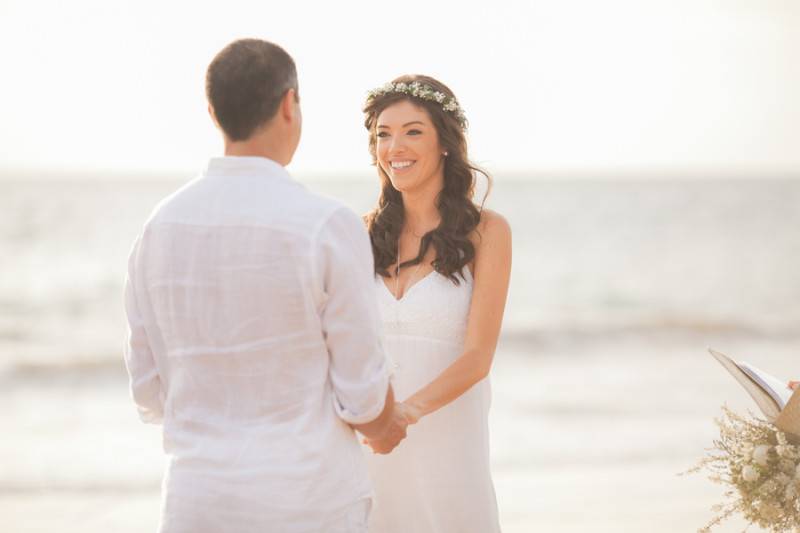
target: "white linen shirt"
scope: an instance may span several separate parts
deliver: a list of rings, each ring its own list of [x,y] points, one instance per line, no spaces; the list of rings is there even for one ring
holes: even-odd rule
[[[225,157],[211,159],[207,171],[159,204],[131,251],[125,297],[130,332],[125,354],[132,395],[144,422],[163,422],[164,449],[169,459],[163,486],[161,532],[273,531],[307,533],[327,530],[346,507],[372,494],[362,449],[349,423],[371,422],[383,410],[390,372],[381,342],[379,313],[374,290],[373,261],[368,237],[359,217],[337,202],[308,192],[277,163],[260,157]]]

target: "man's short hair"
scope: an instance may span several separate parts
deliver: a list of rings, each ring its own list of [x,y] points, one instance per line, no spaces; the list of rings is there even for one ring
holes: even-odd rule
[[[206,94],[209,102],[213,108],[218,122],[227,137],[233,141],[242,141],[250,137],[256,129],[266,123],[274,117],[281,101],[287,90],[298,88],[296,68],[293,60],[287,52],[275,44],[257,39],[242,39],[232,42],[217,54],[208,67],[206,75]]]

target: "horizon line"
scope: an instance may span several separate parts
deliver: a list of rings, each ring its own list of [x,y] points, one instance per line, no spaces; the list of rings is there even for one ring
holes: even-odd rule
[[[665,179],[751,180],[764,179],[778,180],[791,179],[800,179],[800,169],[706,168],[668,168],[664,167],[642,168],[629,167],[588,169],[584,168],[509,168],[487,170],[493,179],[505,181],[593,180],[637,180],[641,181]],[[151,182],[188,180],[198,176],[203,169],[166,169],[162,170],[150,169],[133,170],[109,169],[70,169],[64,170],[0,167],[0,182],[46,181],[106,181],[113,182],[136,181]],[[376,178],[375,170],[350,170],[346,169],[334,171],[306,169],[294,170],[290,166],[286,169],[296,179],[303,181],[362,181]]]

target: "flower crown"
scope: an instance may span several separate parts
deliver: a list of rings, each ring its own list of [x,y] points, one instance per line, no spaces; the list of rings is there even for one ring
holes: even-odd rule
[[[409,83],[400,82],[396,83],[389,82],[382,86],[368,92],[367,101],[368,103],[377,97],[392,93],[404,94],[410,96],[423,100],[435,102],[441,104],[443,110],[454,115],[463,129],[466,129],[467,122],[462,108],[454,97],[449,97],[441,91],[435,90],[432,86],[416,81]]]

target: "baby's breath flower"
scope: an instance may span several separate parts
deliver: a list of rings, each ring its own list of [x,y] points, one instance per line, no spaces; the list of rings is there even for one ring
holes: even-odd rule
[[[782,459],[778,461],[778,468],[782,473],[790,478],[794,477],[795,473],[796,465],[792,460],[786,459]]]
[[[367,96],[368,102],[382,95],[393,93],[399,93],[404,94],[429,101],[434,101],[442,105],[444,111],[454,114],[462,128],[465,129],[467,124],[466,117],[463,111],[455,98],[449,98],[443,93],[426,84],[416,81],[414,81],[408,84],[403,82],[385,84],[379,88],[368,91]]]
[[[797,449],[797,447],[786,444],[780,445],[775,447],[776,452],[780,457],[785,459],[792,460],[800,459],[800,455]]]
[[[743,459],[748,460],[752,458],[752,454],[754,447],[752,443],[748,442],[740,443],[736,446],[737,454],[743,458]]]
[[[776,475],[774,479],[777,484],[781,487],[785,487],[785,486],[789,485],[792,480],[790,477],[785,474],[786,473],[781,472]]]
[[[761,507],[761,515],[764,519],[769,521],[774,520],[780,516],[781,510],[779,506],[771,502],[764,502]]]

